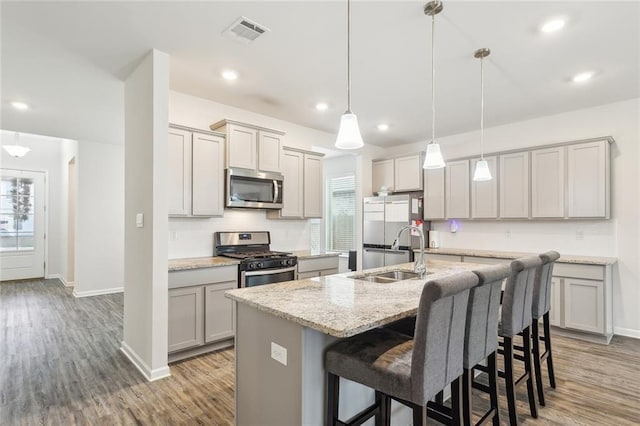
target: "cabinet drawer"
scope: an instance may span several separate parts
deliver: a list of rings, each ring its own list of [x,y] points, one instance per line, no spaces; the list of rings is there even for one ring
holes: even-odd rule
[[[593,265],[558,263],[556,261],[552,274],[553,276],[577,278],[597,280],[604,280],[605,271],[603,266]]]
[[[298,273],[300,273],[330,269],[339,269],[338,260],[337,254],[336,256],[316,258],[306,259],[298,259]]]
[[[468,256],[464,256],[464,262],[473,263],[492,265],[504,263],[509,263],[512,261],[509,259],[496,258],[482,257]]]
[[[176,288],[230,281],[237,281],[238,267],[237,265],[231,265],[229,266],[213,267],[169,272],[168,281],[168,285],[169,289]]]

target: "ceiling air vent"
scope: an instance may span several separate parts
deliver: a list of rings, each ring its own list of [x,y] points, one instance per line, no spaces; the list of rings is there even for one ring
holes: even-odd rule
[[[225,36],[234,40],[247,44],[251,43],[266,32],[270,31],[269,29],[245,17],[241,17],[236,21],[222,33]]]

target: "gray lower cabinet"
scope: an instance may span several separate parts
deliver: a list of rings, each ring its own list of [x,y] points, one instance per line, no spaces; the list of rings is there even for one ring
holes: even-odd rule
[[[298,279],[304,279],[335,274],[339,273],[339,262],[338,255],[333,256],[312,258],[298,258]]]
[[[235,304],[224,296],[225,291],[233,289],[237,287],[236,281],[204,286],[205,300],[205,343],[209,343],[234,336],[235,322],[234,308]]]
[[[173,290],[169,290],[169,299],[168,304],[169,308],[168,347],[169,352],[172,352],[197,346],[202,345],[204,340],[202,331],[203,327],[203,293],[201,287],[188,287]]]
[[[232,300],[225,297],[225,291],[237,288],[237,265],[195,269],[169,272],[168,327],[168,349],[170,362],[232,345],[235,332],[235,321],[234,304]]]

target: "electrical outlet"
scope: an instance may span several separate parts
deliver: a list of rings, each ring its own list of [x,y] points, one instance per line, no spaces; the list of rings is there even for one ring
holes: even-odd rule
[[[584,238],[584,232],[582,231],[576,231],[576,240],[583,240]]]
[[[284,365],[285,366],[287,366],[287,350],[286,348],[279,345],[274,342],[271,342],[271,357],[278,362]]]
[[[171,233],[170,234],[169,241],[171,242],[175,242],[177,239],[177,231],[173,230],[169,232]]]
[[[507,238],[507,239],[511,238],[511,235],[510,230],[506,230],[505,233],[505,238]]]

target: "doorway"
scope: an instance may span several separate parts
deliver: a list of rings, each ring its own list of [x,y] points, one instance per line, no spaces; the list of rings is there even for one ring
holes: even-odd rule
[[[21,170],[1,169],[0,182],[0,281],[39,278],[45,277],[45,173]]]

